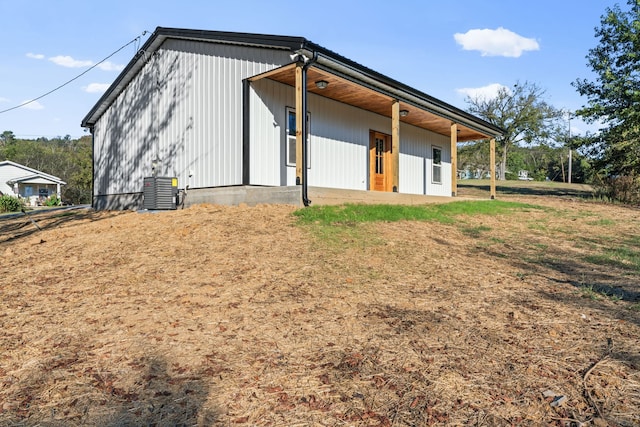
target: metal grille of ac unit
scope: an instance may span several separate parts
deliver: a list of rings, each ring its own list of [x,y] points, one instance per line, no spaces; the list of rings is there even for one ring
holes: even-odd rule
[[[143,208],[150,210],[167,210],[176,209],[177,182],[177,178],[173,177],[145,177],[143,181]]]

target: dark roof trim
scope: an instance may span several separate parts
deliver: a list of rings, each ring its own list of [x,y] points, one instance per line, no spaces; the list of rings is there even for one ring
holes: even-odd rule
[[[81,122],[82,127],[92,127],[143,66],[150,54],[156,51],[167,38],[186,39],[255,46],[260,46],[291,51],[297,51],[304,46],[307,40],[301,37],[284,36],[229,32],[201,30],[179,29],[175,28],[157,27],[149,38],[116,79]]]
[[[153,35],[161,35],[165,38],[194,39],[192,40],[206,40],[224,43],[243,44],[254,46],[261,46],[273,48],[279,48],[294,51],[304,46],[308,41],[302,37],[273,35],[246,33],[203,30],[182,29],[158,27]]]
[[[363,77],[371,81],[376,86],[389,90],[399,98],[440,115],[493,136],[504,134],[503,129],[398,81],[388,77],[332,51],[301,37],[202,30],[197,30],[157,27],[155,31],[82,121],[82,127],[92,127],[143,66],[149,54],[155,52],[167,38],[187,39],[253,46],[287,50],[293,52],[317,52],[320,57],[325,59],[325,65],[332,69],[338,69],[357,78]]]

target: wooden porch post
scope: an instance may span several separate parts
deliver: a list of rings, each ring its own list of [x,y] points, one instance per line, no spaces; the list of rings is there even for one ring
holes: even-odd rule
[[[457,196],[457,123],[451,123],[450,149],[451,151],[451,191],[453,197]]]
[[[302,151],[303,137],[302,133],[303,123],[302,110],[303,112],[302,99],[302,64],[297,64],[295,71],[295,97],[296,119],[296,185],[302,185]]]
[[[496,198],[496,177],[495,156],[495,147],[496,143],[495,138],[491,138],[490,141],[490,197],[492,200]]]
[[[399,101],[394,101],[392,105],[392,138],[391,157],[392,171],[391,188],[393,192],[399,192],[399,158],[400,136],[400,105]]]

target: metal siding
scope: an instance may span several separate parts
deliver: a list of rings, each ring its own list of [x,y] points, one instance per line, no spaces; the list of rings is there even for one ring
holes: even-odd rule
[[[451,196],[451,162],[450,137],[431,133],[431,136],[425,141],[428,145],[428,158],[426,159],[427,175],[426,183],[427,183],[427,195]],[[432,183],[432,149],[434,146],[442,149],[441,184]]]
[[[142,191],[142,177],[151,175],[151,160],[157,156],[160,160],[157,174],[177,176],[181,188],[189,184],[191,188],[242,184],[242,80],[290,62],[288,52],[279,50],[169,39],[151,58],[125,90],[99,120],[94,129],[96,165],[94,188],[96,195],[138,192]],[[189,171],[193,171],[193,176],[189,178]]]
[[[285,154],[286,107],[294,104],[294,92],[291,87],[268,80],[261,80],[252,83],[250,106],[251,106],[251,120],[250,133],[251,147],[250,151],[251,173],[251,183],[257,185],[287,185],[286,171]]]
[[[105,113],[94,128],[94,150],[95,164],[94,195],[117,194],[142,191],[142,177],[150,174],[152,154],[151,150],[153,105],[150,101],[152,65],[148,63],[130,84],[127,89]]]
[[[450,159],[450,137],[437,134],[427,130],[408,125],[402,125],[400,133],[401,142],[400,147],[400,182],[399,187],[400,193],[451,196]],[[432,184],[432,146],[440,147],[442,151],[442,184]]]
[[[425,131],[417,127],[401,124],[400,133],[400,159],[399,190],[401,193],[414,194],[425,194],[425,184],[427,179],[425,165],[425,161],[428,156],[429,146],[424,142],[427,138]]]
[[[311,139],[310,143],[311,161],[311,168],[308,175],[309,185],[324,187],[363,190],[368,190],[369,168],[368,164],[369,150],[369,133],[371,129],[390,134],[391,128],[391,120],[382,116],[319,96],[311,95],[309,99],[309,110],[311,114]]]

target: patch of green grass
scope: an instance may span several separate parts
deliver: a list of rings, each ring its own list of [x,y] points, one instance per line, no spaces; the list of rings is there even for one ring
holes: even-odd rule
[[[632,305],[628,308],[633,311],[637,311],[640,312],[640,303],[637,303]]]
[[[578,290],[582,297],[590,299],[595,301],[605,299],[612,301],[621,301],[622,297],[613,293],[609,293],[602,289],[600,289],[593,285],[584,285],[580,286]]]
[[[600,219],[592,221],[587,222],[588,225],[592,225],[602,227],[607,227],[615,225],[616,223],[615,221],[607,218],[600,218]]]
[[[376,222],[392,222],[404,220],[421,221],[427,221],[445,224],[454,224],[460,216],[509,214],[527,209],[544,209],[534,205],[522,203],[490,200],[480,201],[459,201],[442,204],[422,205],[381,205],[355,204],[314,206],[298,210],[293,213],[297,220],[298,224],[309,226],[314,234],[320,239],[330,243],[339,243],[352,242],[358,244],[381,244],[372,237],[366,224]],[[473,237],[480,237],[481,233],[491,230],[486,226],[461,227],[462,232]]]
[[[580,293],[583,298],[587,298],[596,301],[594,300],[599,300],[603,297],[602,296],[593,286],[594,285],[584,285],[579,288]]]
[[[636,247],[640,247],[640,235],[633,235],[625,238],[624,243],[627,245]]]
[[[640,271],[640,250],[636,248],[632,248],[625,246],[617,246],[619,247],[608,248],[599,254],[589,255],[585,257],[585,260],[593,264],[613,266],[622,269]]]
[[[549,231],[548,230],[548,225],[538,221],[535,222],[529,223],[527,227],[531,230],[545,232]]]
[[[294,213],[300,224],[350,225],[367,222],[384,221],[389,222],[405,220],[434,221],[449,224],[454,222],[457,215],[492,215],[505,214],[524,209],[543,209],[533,205],[522,203],[489,200],[487,201],[467,201],[453,202],[441,204],[408,206],[404,205],[378,205],[356,204],[315,206],[295,211]]]

